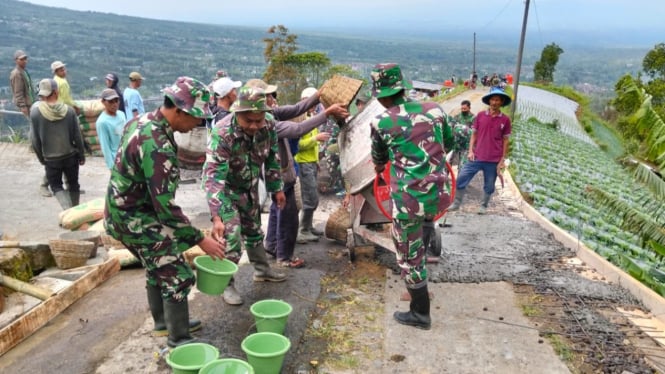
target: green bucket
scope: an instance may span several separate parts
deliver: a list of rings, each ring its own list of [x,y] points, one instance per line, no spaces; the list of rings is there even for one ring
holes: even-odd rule
[[[234,263],[227,259],[220,260],[216,260],[207,255],[199,256],[194,259],[194,263],[197,271],[197,279],[196,284],[198,289],[203,293],[210,295],[221,295],[228,284],[231,278],[238,271],[238,266]]]
[[[218,358],[219,352],[217,348],[211,345],[203,343],[189,343],[174,348],[166,357],[166,362],[172,369],[174,374],[197,374],[201,368],[209,362]]]
[[[248,361],[256,373],[267,374],[279,374],[281,370],[286,352],[290,349],[291,344],[288,338],[280,334],[269,332],[259,332],[248,336],[241,342],[241,347],[247,356]]]
[[[225,358],[221,359],[214,360],[206,364],[199,372],[199,374],[254,374],[255,372],[252,366],[248,362],[237,359],[229,358]]]
[[[259,301],[251,305],[250,310],[255,319],[255,321],[257,332],[271,332],[279,334],[283,334],[288,317],[292,311],[292,307],[287,303],[280,300],[269,299]]]

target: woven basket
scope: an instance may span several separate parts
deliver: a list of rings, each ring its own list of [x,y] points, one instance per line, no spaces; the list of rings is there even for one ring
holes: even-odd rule
[[[102,232],[101,237],[101,242],[104,246],[106,248],[113,248],[118,249],[125,248],[125,245],[121,242],[117,240],[109,235]]]
[[[56,239],[58,240],[49,240],[49,246],[58,268],[63,269],[68,269],[85,265],[95,245],[94,243],[88,241],[68,240]]]
[[[336,103],[349,107],[353,99],[357,94],[362,86],[363,82],[359,80],[339,75],[335,75],[324,83],[319,90],[320,94],[320,101],[326,108]]]
[[[342,243],[346,243],[347,237],[347,229],[351,228],[352,224],[348,210],[340,205],[336,211],[329,215],[325,228],[325,236],[330,239],[333,239]]]
[[[94,244],[93,250],[91,251],[90,258],[96,257],[97,252],[97,248],[101,243],[101,235],[99,231],[91,230],[83,230],[79,231],[73,231],[61,233],[58,238],[64,240],[87,241]]]

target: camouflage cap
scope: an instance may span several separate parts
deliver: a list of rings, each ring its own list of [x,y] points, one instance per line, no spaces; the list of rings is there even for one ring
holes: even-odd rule
[[[174,103],[176,107],[194,117],[199,118],[212,118],[213,116],[208,104],[210,100],[210,92],[204,83],[190,77],[179,77],[172,86],[163,90],[164,95],[170,99]]]
[[[381,64],[378,64],[372,69],[371,76],[373,83],[372,92],[377,98],[381,98],[391,96],[405,89],[411,89],[412,87],[410,83],[404,80],[400,67],[394,63],[385,63]]]
[[[245,85],[239,89],[236,100],[230,108],[232,112],[246,112],[250,111],[255,112],[264,112],[273,110],[266,103],[266,92],[260,88]]]

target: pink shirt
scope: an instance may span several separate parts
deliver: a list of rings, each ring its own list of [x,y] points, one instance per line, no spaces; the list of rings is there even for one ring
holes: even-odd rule
[[[477,114],[474,120],[472,127],[476,135],[476,141],[474,151],[477,161],[492,162],[499,162],[503,155],[503,139],[508,137],[511,133],[511,121],[509,117],[502,113],[495,116],[491,115],[488,109]]]

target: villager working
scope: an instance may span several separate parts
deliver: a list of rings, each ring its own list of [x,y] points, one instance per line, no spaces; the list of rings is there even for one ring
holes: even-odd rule
[[[467,186],[479,171],[483,171],[484,184],[483,189],[484,193],[478,214],[485,214],[487,210],[491,196],[495,190],[495,183],[498,175],[505,166],[504,162],[509,149],[509,137],[511,133],[511,121],[509,117],[501,112],[501,107],[511,104],[511,97],[498,87],[493,87],[488,94],[482,98],[483,103],[490,105],[488,109],[477,114],[472,125],[473,130],[469,144],[468,162],[464,164],[458,175],[456,183],[456,193],[453,205],[448,210],[453,211],[460,209]]]
[[[376,64],[371,74],[374,95],[387,110],[371,121],[372,159],[377,173],[382,173],[387,163],[391,161],[390,184],[392,207],[392,237],[396,252],[397,261],[411,298],[409,312],[395,312],[394,317],[399,323],[423,329],[431,329],[430,302],[427,285],[426,248],[423,237],[431,237],[423,234],[423,226],[426,221],[430,221],[450,204],[450,197],[444,186],[448,179],[443,141],[443,129],[446,125],[446,114],[437,103],[408,101],[404,92],[411,87],[404,79],[400,68],[396,63]]]
[[[148,302],[154,322],[153,336],[168,335],[167,344],[171,347],[195,341],[189,333],[201,328],[200,321],[190,320],[187,297],[195,281],[194,273],[181,253],[196,245],[213,258],[224,258],[224,243],[204,235],[202,231],[194,227],[175,202],[175,196],[180,176],[174,132],[189,132],[205,119],[213,117],[208,106],[210,94],[205,85],[199,81],[188,77],[179,77],[173,85],[165,89],[163,105],[155,111],[133,119],[127,124],[109,183],[105,207],[105,221],[108,233],[124,244],[133,255],[140,259],[146,270],[146,285]]]
[[[79,204],[80,195],[79,176],[79,166],[84,165],[85,161],[84,146],[78,120],[73,108],[59,100],[57,82],[52,79],[43,79],[39,84],[39,93],[40,101],[33,105],[30,112],[31,126],[31,143],[39,161],[43,164],[50,189],[56,197],[63,210],[68,209]],[[63,176],[67,179],[68,190],[63,189]]]

